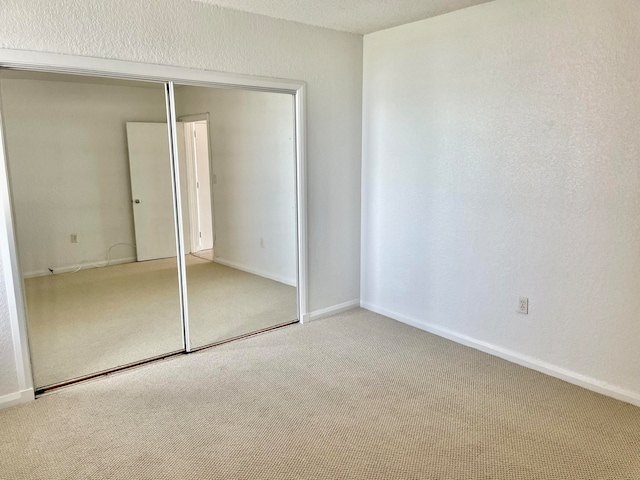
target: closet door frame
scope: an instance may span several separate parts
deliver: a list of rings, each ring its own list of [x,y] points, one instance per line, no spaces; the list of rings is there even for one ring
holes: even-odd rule
[[[240,89],[288,94],[292,95],[294,103],[296,174],[297,297],[298,320],[302,323],[309,319],[308,304],[307,192],[306,169],[306,84],[302,81],[270,78],[125,61],[38,52],[0,49],[0,68],[13,69],[158,82],[164,83],[167,102],[167,114],[174,179],[174,205],[180,205],[180,189],[176,187],[178,179],[174,91],[174,84],[222,88]],[[18,391],[3,403],[19,404],[33,400],[35,396],[27,332],[24,288],[16,245],[13,211],[9,190],[9,183],[2,114],[2,99],[0,96],[0,191],[2,210],[0,222],[0,257],[7,297],[12,340],[17,373]],[[181,308],[185,351],[190,352],[186,288],[186,272],[184,258],[179,255],[184,252],[184,235],[180,208],[176,208],[177,223],[176,236],[177,244]]]

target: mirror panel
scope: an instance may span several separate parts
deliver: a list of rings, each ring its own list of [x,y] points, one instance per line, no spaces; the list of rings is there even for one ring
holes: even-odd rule
[[[20,267],[23,274],[30,348],[36,388],[40,389],[183,350],[175,240],[175,227],[164,84],[93,77],[8,70],[1,70],[0,82],[3,121]]]
[[[184,153],[180,158],[186,262],[190,342],[192,348],[198,348],[297,321],[296,175],[294,98],[290,94],[182,85],[177,85],[175,91],[178,131],[184,131]]]

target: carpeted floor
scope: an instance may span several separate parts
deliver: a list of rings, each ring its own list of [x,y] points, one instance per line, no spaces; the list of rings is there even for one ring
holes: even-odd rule
[[[214,348],[145,366],[50,394],[32,403],[0,412],[0,477],[4,479],[186,479],[502,479],[507,480],[640,479],[640,408],[619,402],[429,334],[361,309],[303,326],[295,325]]]
[[[180,318],[176,258],[118,265],[102,268],[83,270],[77,273],[33,278],[25,281],[28,316],[28,326],[35,383],[38,388],[175,351],[182,351],[182,329]],[[191,345],[195,347],[205,345],[295,320],[297,316],[295,288],[193,256],[187,256],[187,282]]]

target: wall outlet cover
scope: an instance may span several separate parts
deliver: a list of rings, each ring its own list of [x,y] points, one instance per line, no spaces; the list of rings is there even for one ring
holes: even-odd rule
[[[528,314],[528,298],[524,297],[520,297],[518,307],[518,312],[524,314]]]

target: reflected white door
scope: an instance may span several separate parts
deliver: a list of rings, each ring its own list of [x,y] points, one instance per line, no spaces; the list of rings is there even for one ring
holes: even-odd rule
[[[130,122],[126,125],[127,131],[134,223],[138,261],[142,261],[176,256],[175,229],[168,134],[166,123],[152,123]],[[182,125],[177,128],[179,153],[180,158],[184,157],[184,135]]]

